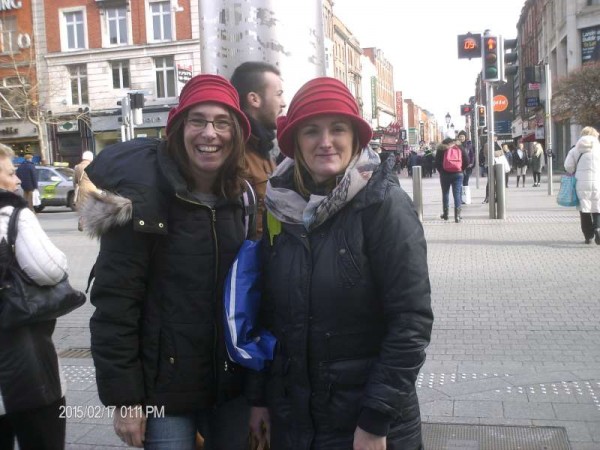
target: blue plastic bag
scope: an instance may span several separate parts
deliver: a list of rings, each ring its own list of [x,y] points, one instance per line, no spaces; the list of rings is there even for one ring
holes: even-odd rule
[[[576,179],[574,175],[566,175],[561,177],[561,181],[560,188],[557,198],[557,203],[562,206],[568,207],[579,206],[579,200],[576,191]]]
[[[264,368],[266,361],[272,360],[276,343],[276,339],[269,331],[256,329],[255,325],[260,306],[261,294],[260,242],[246,240],[242,245],[226,278],[224,290],[224,302],[225,338],[227,351],[231,360],[247,368],[259,371]]]

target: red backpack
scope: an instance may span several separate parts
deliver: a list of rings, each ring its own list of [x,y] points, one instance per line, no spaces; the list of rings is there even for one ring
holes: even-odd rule
[[[454,145],[446,150],[443,157],[443,166],[444,171],[452,173],[457,173],[462,171],[462,154],[461,150],[458,146]]]

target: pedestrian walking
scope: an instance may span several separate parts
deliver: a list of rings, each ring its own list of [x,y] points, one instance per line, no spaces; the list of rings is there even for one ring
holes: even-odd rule
[[[522,176],[522,187],[525,188],[525,178],[529,161],[523,142],[519,142],[517,148],[513,152],[513,162],[512,166],[515,171],[516,175],[516,187],[519,187],[519,181]]]
[[[468,156],[465,149],[458,146],[456,143],[453,132],[449,132],[438,148],[436,154],[436,167],[440,175],[440,183],[442,191],[443,212],[440,218],[444,220],[448,220],[449,206],[449,192],[451,188],[454,202],[454,217],[456,224],[462,220],[461,214],[463,177],[463,172],[466,168],[468,164]]]
[[[539,187],[541,182],[541,171],[545,164],[544,159],[544,151],[542,146],[539,142],[535,142],[533,148],[532,154],[530,160],[531,167],[533,174],[533,178],[534,182],[533,187]]]
[[[593,237],[596,244],[600,246],[600,144],[598,131],[592,127],[585,127],[582,131],[582,136],[578,141],[573,149],[569,151],[565,160],[564,167],[567,172],[575,175],[576,181],[576,190],[579,201],[579,207],[581,228],[586,244],[590,244]]]
[[[33,162],[33,153],[27,151],[24,156],[24,160],[18,167],[16,173],[21,183],[21,188],[25,199],[30,210],[34,212],[33,196],[33,192],[38,189],[38,175]]]
[[[265,290],[260,321],[279,339],[275,357],[252,401],[267,408],[253,407],[251,429],[258,438],[264,439],[262,423],[269,424],[271,448],[314,450],[363,448],[416,450],[422,445],[420,415],[415,385],[419,370],[424,362],[433,319],[430,303],[430,290],[424,233],[410,199],[400,186],[391,161],[383,163],[367,145],[372,134],[370,125],[361,118],[356,101],[345,85],[336,79],[324,77],[311,80],[300,89],[290,103],[287,115],[279,119],[277,135],[281,151],[288,157],[276,170],[267,187],[268,226],[263,239]]]
[[[91,302],[96,308],[90,320],[91,344],[99,396],[104,405],[119,406],[115,412],[114,431],[127,445],[155,449],[173,448],[193,450],[197,431],[204,437],[207,449],[242,450],[247,446],[249,407],[241,396],[243,371],[228,360],[223,335],[223,286],[225,277],[245,237],[245,206],[243,200],[244,143],[250,137],[250,124],[240,108],[237,92],[228,80],[220,76],[202,74],[189,79],[180,93],[178,105],[171,110],[166,125],[166,140],[137,139],[104,149],[86,169],[91,181],[103,191],[103,195],[92,195],[84,205],[84,227],[87,232],[100,238],[100,251],[94,267],[95,280],[91,293]]]
[[[235,69],[230,81],[236,89],[240,98],[240,105],[251,126],[251,135],[246,145],[245,156],[247,168],[246,176],[257,196],[258,211],[256,217],[256,235],[252,237],[258,240],[262,235],[262,220],[264,213],[264,198],[267,181],[276,167],[272,152],[274,144],[277,117],[282,113],[286,105],[283,96],[283,89],[280,71],[273,65],[258,61],[250,61],[242,64]]]
[[[0,449],[13,450],[15,437],[21,450],[63,450],[65,443],[66,417],[64,412],[66,384],[62,380],[56,351],[52,340],[56,319],[7,329],[0,329]],[[67,276],[67,261],[65,256],[50,240],[40,225],[34,213],[27,208],[28,204],[23,198],[15,194],[20,182],[12,162],[14,154],[11,148],[0,143],[0,253],[5,255],[14,251],[7,248],[9,221],[15,208],[23,208],[19,214],[16,226],[17,231],[14,252],[18,265],[25,274],[39,286],[54,286]]]
[[[508,188],[509,186],[509,179],[510,173],[512,170],[513,165],[513,161],[512,152],[511,152],[509,147],[507,144],[503,144],[502,147],[503,152],[507,162],[508,163],[509,171],[505,173],[505,187]]]
[[[458,134],[459,146],[465,149],[467,156],[467,166],[463,174],[463,183],[462,192],[461,196],[462,204],[471,204],[471,196],[469,184],[470,177],[472,173],[473,168],[475,165],[475,153],[472,142],[473,141],[467,140],[467,136],[465,131],[461,130]]]

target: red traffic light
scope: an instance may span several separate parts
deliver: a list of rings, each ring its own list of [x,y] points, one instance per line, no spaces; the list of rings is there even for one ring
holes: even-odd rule
[[[471,114],[473,110],[472,106],[468,104],[463,104],[465,105],[461,105],[460,109],[461,113],[461,115],[467,115]]]

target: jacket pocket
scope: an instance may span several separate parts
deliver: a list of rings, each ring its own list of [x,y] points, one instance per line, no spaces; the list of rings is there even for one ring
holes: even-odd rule
[[[336,240],[337,246],[337,251],[338,265],[341,277],[341,285],[346,288],[350,288],[359,283],[362,278],[362,273],[355,257],[352,252],[351,248],[348,244],[345,234],[342,229]]]
[[[176,368],[177,359],[175,349],[172,338],[168,337],[168,334],[162,327],[159,332],[158,341],[158,357],[155,382],[155,388],[159,391],[169,385],[173,378]]]
[[[328,409],[331,428],[336,430],[350,432],[355,430],[362,407],[362,399],[365,387],[371,370],[376,358],[365,358],[352,360],[338,361],[329,363],[327,372],[327,376],[329,380],[329,396]]]

